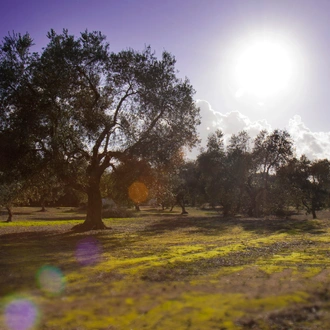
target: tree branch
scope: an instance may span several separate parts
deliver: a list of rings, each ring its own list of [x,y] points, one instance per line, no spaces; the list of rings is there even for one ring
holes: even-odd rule
[[[160,112],[153,120],[150,124],[147,130],[145,131],[144,132],[140,139],[135,143],[132,147],[128,148],[128,152],[132,152],[136,148],[143,143],[143,142],[148,136],[152,129],[154,128],[158,121],[164,113],[165,109],[164,107]]]
[[[120,100],[116,108],[114,116],[112,126],[110,127],[114,127],[116,125],[118,114],[123,103],[128,97],[133,95],[138,93],[136,92],[129,93],[130,90],[133,90],[132,86],[130,84],[129,87],[125,93],[125,94]]]
[[[89,76],[83,70],[78,67],[77,68],[78,72],[87,80],[90,87],[92,89],[95,96],[95,99],[92,107],[94,107],[99,99],[100,97],[100,95],[96,88],[92,82]]]
[[[101,144],[105,137],[107,137],[106,142],[105,148],[107,148],[107,145],[109,141],[110,137],[109,131],[117,124],[117,119],[118,115],[123,103],[128,97],[133,95],[137,93],[138,92],[134,92],[128,93],[132,89],[131,84],[125,93],[125,94],[120,100],[116,108],[113,120],[111,124],[106,125],[104,129],[101,133],[98,139],[97,139],[93,148],[93,158],[97,158],[99,147],[100,149]],[[104,154],[100,154],[103,156],[100,158],[103,158]],[[103,153],[106,154],[106,153],[107,152]]]

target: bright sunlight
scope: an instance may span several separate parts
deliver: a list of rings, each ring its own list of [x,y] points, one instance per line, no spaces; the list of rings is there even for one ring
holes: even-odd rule
[[[236,75],[239,88],[237,92],[237,96],[240,96],[245,93],[252,94],[258,97],[267,97],[276,94],[281,91],[286,89],[290,81],[292,73],[292,61],[289,55],[289,52],[279,44],[266,41],[257,42],[243,50],[238,59],[236,69]]]

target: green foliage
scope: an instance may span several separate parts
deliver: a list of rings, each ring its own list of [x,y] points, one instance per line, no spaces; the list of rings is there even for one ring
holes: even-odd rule
[[[237,135],[232,136],[227,149],[225,149],[221,131],[209,136],[208,146],[207,150],[199,155],[198,160],[198,167],[201,174],[200,178],[202,187],[204,182],[206,201],[210,202],[212,206],[221,205],[225,216],[240,211],[243,205],[244,195],[244,186],[246,182],[250,167],[250,157],[248,153],[249,145],[248,147],[249,139],[245,132],[241,132]]]
[[[251,151],[249,137],[246,132],[241,132],[237,135],[232,136],[226,149],[220,132],[210,135],[207,149],[200,154],[197,162],[200,175],[200,190],[204,192],[205,202],[209,202],[213,206],[221,204],[224,216],[241,212],[258,217],[262,215],[274,214],[283,216],[290,214],[293,208],[303,208],[315,218],[316,212],[328,206],[330,193],[330,167],[328,159],[311,161],[304,156],[299,160],[293,157],[293,141],[286,131],[275,130],[271,133],[261,131],[254,141]]]
[[[6,37],[1,47],[0,62],[1,81],[0,86],[1,124],[0,137],[13,132],[17,132],[17,139],[22,142],[23,149],[31,152],[45,163],[52,164],[59,178],[68,184],[84,191],[88,194],[88,210],[86,228],[102,228],[100,181],[105,170],[110,167],[115,167],[129,159],[142,159],[151,162],[163,162],[183,146],[193,146],[197,141],[196,126],[199,122],[199,111],[193,99],[194,90],[187,79],[181,80],[176,77],[175,59],[169,52],[163,52],[160,61],[148,46],[141,52],[130,49],[116,53],[112,53],[104,35],[99,32],[91,32],[85,31],[77,38],[65,30],[59,35],[52,29],[47,35],[49,42],[40,54],[31,54],[29,49],[33,43],[29,35],[17,35]],[[21,154],[20,150],[14,158],[16,162]]]
[[[302,156],[299,160],[295,158],[285,167],[281,169],[280,176],[283,186],[291,193],[294,198],[293,202],[297,207],[301,207],[305,209],[307,213],[311,213],[315,219],[316,217],[316,211],[321,210],[329,205],[330,187],[330,164],[327,159],[321,160],[311,161],[306,158],[306,156]]]
[[[124,206],[129,206],[135,203],[131,200],[129,196],[129,188],[133,183],[138,182],[142,183],[148,187],[151,185],[152,177],[152,171],[151,167],[149,163],[143,160],[135,159],[130,158],[126,160],[119,165],[103,175],[101,182],[101,186],[102,196],[110,198],[114,200],[118,204]]]
[[[237,213],[244,212],[252,216],[257,216],[271,212],[276,212],[282,205],[275,205],[276,201],[272,199],[277,188],[279,184],[270,184],[277,171],[289,161],[292,157],[292,142],[288,133],[284,131],[276,130],[270,134],[265,131],[260,132],[254,142],[253,149],[250,148],[250,139],[247,133],[244,131],[232,136],[227,147],[224,147],[223,136],[221,132],[217,132],[209,137],[207,149],[200,154],[198,158],[198,166],[200,173],[201,187],[204,191],[205,201],[211,203],[212,206],[221,205],[225,216]]]
[[[65,30],[59,34],[52,30],[48,34],[48,44],[39,54],[30,52],[33,41],[29,35],[12,34],[4,38],[0,48],[0,167],[1,204],[9,204],[26,198],[28,194],[41,202],[59,199],[64,190],[76,188],[88,196],[87,208],[86,229],[103,228],[101,209],[102,205],[101,197],[109,197],[124,205],[131,205],[128,189],[135,182],[142,182],[148,188],[148,198],[152,198],[165,207],[179,203],[184,211],[186,201],[193,205],[209,202],[213,207],[221,206],[225,216],[243,212],[256,217],[268,214],[286,214],[291,207],[304,208],[316,218],[316,212],[329,205],[329,161],[325,160],[311,162],[306,157],[298,161],[293,158],[293,142],[288,132],[276,129],[272,132],[261,131],[252,143],[246,132],[241,132],[231,137],[226,147],[222,131],[217,131],[209,137],[206,149],[201,151],[196,162],[184,163],[181,150],[183,146],[191,147],[198,141],[196,126],[200,123],[199,112],[193,99],[194,90],[187,79],[182,80],[176,77],[175,57],[164,50],[159,60],[149,46],[142,51],[129,49],[116,53],[112,52],[103,33],[83,31],[77,38]]]
[[[0,204],[7,207],[9,214],[8,222],[12,218],[11,210],[12,204],[27,201],[26,190],[28,186],[28,178],[40,169],[41,159],[41,155],[35,151],[35,139],[37,130],[38,115],[34,108],[36,98],[36,94],[32,87],[33,73],[38,58],[38,54],[31,54],[29,50],[33,43],[32,39],[28,34],[22,35],[14,33],[5,37],[0,47],[0,156]]]

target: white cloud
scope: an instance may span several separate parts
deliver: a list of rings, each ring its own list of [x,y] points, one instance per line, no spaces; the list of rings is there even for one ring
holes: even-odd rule
[[[201,122],[200,128],[201,138],[208,126],[210,130],[206,136],[212,131],[217,129],[221,129],[225,135],[230,135],[238,133],[240,131],[245,130],[252,136],[250,137],[255,137],[261,129],[271,130],[270,124],[264,119],[256,121],[251,121],[249,118],[238,111],[233,111],[223,114],[212,109],[210,103],[204,100],[197,100],[196,103],[198,107],[200,107],[202,119],[202,124]]]
[[[223,114],[214,110],[209,102],[205,100],[197,100],[196,103],[200,109],[201,117],[201,124],[198,129],[199,134],[201,141],[200,147],[205,147],[207,142],[208,135],[217,129],[221,129],[224,134],[224,139],[226,143],[232,134],[236,134],[244,129],[253,140],[261,130],[273,131],[271,125],[264,119],[253,121],[249,118],[238,111],[233,111]],[[301,117],[297,115],[290,119],[287,129],[293,139],[295,144],[296,154],[299,158],[303,153],[310,159],[321,159],[326,158],[330,159],[330,132],[312,132],[302,121]],[[188,158],[195,158],[199,153],[199,148],[194,148],[193,151],[188,154]]]
[[[226,143],[232,134],[236,134],[241,131],[245,130],[249,134],[251,138],[255,138],[260,131],[264,129],[270,131],[271,131],[271,127],[266,120],[251,121],[249,118],[238,111],[233,111],[223,114],[214,110],[209,102],[205,100],[197,100],[196,103],[200,110],[201,118],[201,124],[198,129],[200,140],[201,138],[201,147],[205,147],[207,142],[207,137],[216,130],[219,129],[224,133],[224,139]],[[199,152],[199,148],[195,148],[188,156],[190,158],[195,158]]]
[[[293,139],[295,143],[296,148],[296,152],[298,157],[304,154],[310,159],[322,159],[326,158],[330,159],[330,132],[313,132],[305,125],[300,116],[296,115],[291,119],[289,120],[288,131]]]

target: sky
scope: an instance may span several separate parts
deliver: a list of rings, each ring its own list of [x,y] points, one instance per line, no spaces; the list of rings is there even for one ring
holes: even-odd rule
[[[195,99],[201,110],[202,122],[198,129],[202,141],[201,146],[205,146],[207,135],[219,128],[225,133],[225,139],[245,129],[254,138],[261,129],[286,129],[294,139],[297,158],[304,153],[311,159],[330,158],[330,116],[329,105],[330,67],[328,63],[330,56],[330,0],[324,0],[97,0],[59,0],[55,1],[41,0],[0,0],[1,8],[0,31],[1,39],[13,31],[21,34],[28,32],[34,40],[34,51],[40,51],[47,43],[46,34],[51,28],[60,33],[64,27],[77,37],[83,30],[100,31],[106,35],[112,52],[130,48],[142,50],[149,44],[159,58],[164,50],[171,52],[176,58],[179,78],[188,77],[196,92]],[[260,51],[252,53],[257,60],[245,64],[244,70],[239,71],[239,63],[249,51],[259,44],[280,47],[288,60],[289,67],[278,59],[282,56],[274,50],[266,54],[267,60],[266,65]],[[256,77],[266,75],[271,92],[263,95],[260,84],[253,89]],[[199,150],[195,150],[187,156],[194,157]],[[273,85],[277,78],[280,87]],[[246,72],[244,78],[242,83],[242,72]]]

